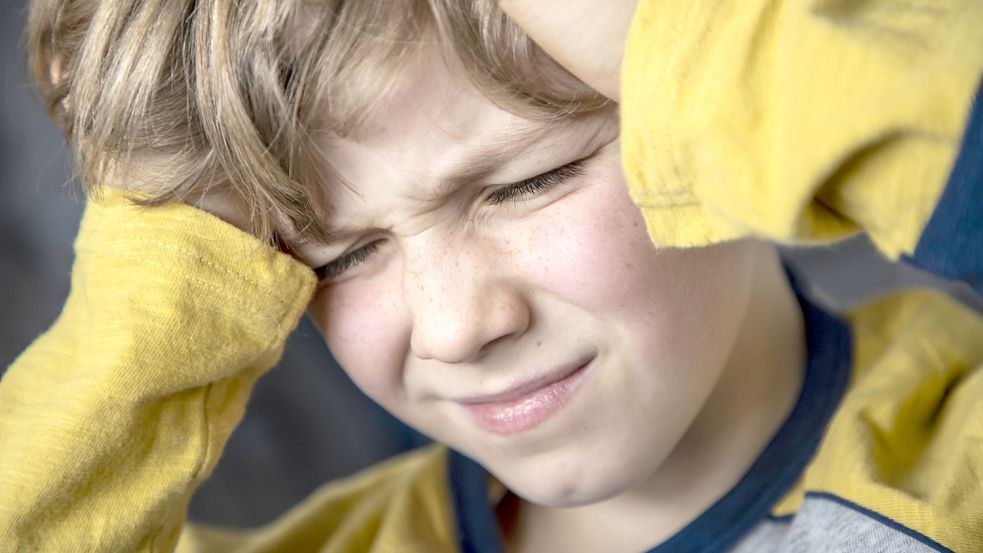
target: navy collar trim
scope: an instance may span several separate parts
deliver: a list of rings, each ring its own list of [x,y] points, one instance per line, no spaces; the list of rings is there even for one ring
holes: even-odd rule
[[[499,553],[504,551],[501,533],[490,500],[488,492],[489,474],[483,467],[473,460],[454,450],[449,450],[447,464],[449,481],[457,532],[458,543],[461,553]]]
[[[807,365],[802,389],[796,406],[764,450],[745,475],[728,493],[676,534],[646,553],[688,552],[703,553],[726,551],[762,520],[770,516],[770,510],[795,484],[816,452],[829,422],[848,386],[853,358],[850,330],[843,322],[829,315],[802,295],[793,276],[792,281],[804,318],[807,344]],[[489,473],[479,464],[452,449],[448,456],[448,476],[460,551],[464,553],[499,553],[503,551],[502,538],[488,494]]]

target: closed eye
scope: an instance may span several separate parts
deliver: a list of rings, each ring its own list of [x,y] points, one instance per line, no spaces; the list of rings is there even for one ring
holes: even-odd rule
[[[508,202],[515,202],[548,190],[560,184],[569,178],[583,174],[583,160],[578,160],[547,172],[500,188],[488,196],[487,201],[488,205],[498,205]]]
[[[314,269],[316,275],[320,281],[329,281],[341,275],[347,271],[363,262],[378,249],[385,239],[379,239],[344,254],[331,262]]]
[[[547,172],[500,188],[496,190],[488,196],[487,201],[488,205],[498,205],[510,202],[517,202],[546,191],[562,183],[567,179],[584,174],[584,160],[578,160]],[[313,269],[320,282],[330,282],[368,259],[385,240],[379,239],[344,254],[331,262]]]

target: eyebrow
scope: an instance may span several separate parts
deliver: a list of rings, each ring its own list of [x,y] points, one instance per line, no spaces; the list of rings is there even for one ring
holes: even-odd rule
[[[425,202],[438,202],[443,201],[457,192],[461,187],[470,182],[483,179],[496,170],[506,160],[514,157],[529,147],[531,143],[545,136],[570,127],[570,123],[544,127],[532,126],[514,129],[509,133],[508,138],[500,138],[477,148],[468,155],[469,162],[461,167],[456,168],[453,173],[439,180],[431,193],[426,195]],[[502,183],[508,185],[520,182],[514,183]]]
[[[428,203],[437,203],[445,200],[459,191],[462,187],[471,182],[485,178],[501,165],[505,158],[510,157],[505,155],[500,151],[495,153],[483,152],[473,156],[477,161],[472,162],[438,181],[433,190],[425,196],[424,200]]]
[[[418,198],[423,204],[437,204],[445,201],[450,197],[454,195],[465,185],[476,180],[484,178],[493,171],[502,161],[507,156],[490,154],[481,157],[482,161],[470,164],[439,180],[433,191]],[[318,244],[323,246],[329,247],[365,231],[363,227],[349,226],[328,226],[328,240]]]
[[[430,205],[442,203],[455,194],[468,183],[484,178],[495,170],[508,157],[498,147],[495,153],[483,151],[473,157],[481,160],[467,165],[438,181],[433,191],[421,196],[419,202]],[[349,226],[328,226],[327,231],[327,240],[319,242],[319,246],[328,247],[333,246],[365,231],[363,227]]]
[[[477,148],[468,155],[469,162],[455,169],[452,173],[440,179],[431,191],[420,197],[421,202],[429,204],[441,203],[458,192],[464,185],[485,178],[495,170],[506,160],[515,156],[536,140],[553,133],[559,134],[563,131],[576,127],[577,121],[564,121],[559,124],[544,126],[529,126],[511,130],[507,138],[499,138]],[[365,228],[349,226],[330,226],[328,230],[329,237],[328,241],[320,243],[321,246],[330,247],[351,237],[365,232]],[[502,183],[506,186],[519,183],[521,179],[512,183]]]

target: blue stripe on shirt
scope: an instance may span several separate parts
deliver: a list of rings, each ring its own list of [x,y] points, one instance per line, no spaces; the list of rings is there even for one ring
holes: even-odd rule
[[[983,296],[983,83],[976,96],[963,139],[961,148],[944,191],[929,220],[909,261],[918,266],[946,278],[968,282],[979,295]]]

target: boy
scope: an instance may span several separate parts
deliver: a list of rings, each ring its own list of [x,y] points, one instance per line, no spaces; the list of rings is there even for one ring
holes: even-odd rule
[[[553,39],[577,27],[517,2],[505,6],[571,73],[543,56],[492,3],[274,4],[50,1],[32,9],[32,43],[39,80],[66,126],[89,184],[103,185],[81,228],[71,296],[57,324],[10,368],[0,388],[3,459],[0,522],[11,550],[215,550],[546,551],[975,550],[983,539],[980,457],[983,322],[935,293],[915,293],[881,300],[840,322],[794,293],[771,246],[753,237],[806,240],[836,237],[861,224],[890,255],[908,254],[972,276],[972,252],[928,241],[940,221],[979,241],[975,204],[951,210],[948,197],[980,194],[970,163],[979,115],[969,115],[983,54],[965,51],[983,18],[980,9],[954,4],[922,11],[819,3],[815,6],[638,5],[625,53],[622,94],[610,79],[621,41],[597,36],[589,59]],[[273,526],[239,534],[184,525],[186,500],[213,467],[255,381],[274,361],[305,307],[352,380],[388,410],[443,444],[392,461],[349,481],[327,486]],[[781,92],[802,93],[803,63],[849,63],[822,81],[831,94],[865,76],[852,98],[836,105],[817,91],[795,103]],[[947,76],[884,99],[879,94],[936,67]],[[610,14],[611,4],[582,3],[574,14],[607,13],[615,36],[631,10]]]

